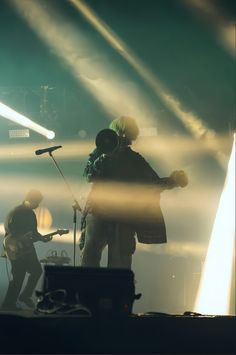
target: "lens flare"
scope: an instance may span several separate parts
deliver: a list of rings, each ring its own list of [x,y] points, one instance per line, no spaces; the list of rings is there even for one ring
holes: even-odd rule
[[[198,312],[208,314],[220,314],[225,315],[229,314],[231,286],[233,270],[233,266],[235,242],[235,134],[234,136],[234,142],[232,151],[228,166],[228,170],[223,191],[220,200],[219,205],[214,224],[206,258],[195,304],[195,311]]]

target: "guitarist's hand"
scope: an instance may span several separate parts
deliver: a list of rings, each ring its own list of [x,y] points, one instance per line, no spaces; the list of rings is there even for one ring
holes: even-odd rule
[[[50,237],[43,237],[42,240],[45,244],[46,243],[52,240],[52,236],[48,236]]]
[[[188,185],[188,177],[186,173],[182,170],[177,170],[172,172],[169,178],[177,185],[175,186],[182,187],[182,188]]]

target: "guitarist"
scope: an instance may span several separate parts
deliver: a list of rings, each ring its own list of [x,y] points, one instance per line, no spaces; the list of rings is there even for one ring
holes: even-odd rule
[[[34,304],[31,297],[39,279],[42,273],[42,268],[37,256],[36,251],[32,242],[26,252],[14,258],[10,258],[8,254],[5,256],[9,257],[11,264],[12,279],[9,283],[5,298],[2,305],[2,310],[15,310],[19,309],[16,305],[17,299],[25,304],[28,308],[34,308]],[[27,194],[23,203],[17,206],[12,210],[11,210],[6,218],[4,225],[5,229],[5,238],[11,236],[18,239],[22,236],[30,234],[34,240],[40,240],[44,242],[48,242],[53,238],[49,237],[44,237],[37,231],[37,221],[35,213],[33,210],[37,208],[43,199],[41,192],[37,190],[30,190]],[[22,291],[21,289],[27,272],[29,274],[26,285]]]

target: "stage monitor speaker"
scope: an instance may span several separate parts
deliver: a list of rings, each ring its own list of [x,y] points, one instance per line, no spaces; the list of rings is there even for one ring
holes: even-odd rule
[[[92,316],[127,316],[131,314],[135,297],[134,274],[131,270],[125,269],[95,268],[76,267],[66,266],[52,266],[46,265],[44,275],[43,292],[46,293],[54,292],[57,290],[65,290],[65,301],[69,304],[74,304],[79,303],[88,308],[91,312]]]

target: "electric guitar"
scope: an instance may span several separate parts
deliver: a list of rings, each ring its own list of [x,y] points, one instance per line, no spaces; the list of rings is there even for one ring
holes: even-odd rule
[[[66,229],[58,229],[56,231],[43,236],[38,236],[31,232],[29,232],[25,234],[20,236],[18,235],[12,235],[10,234],[5,237],[3,243],[5,252],[7,257],[11,260],[16,260],[16,259],[24,257],[26,254],[30,253],[33,249],[33,245],[36,241],[40,241],[47,242],[51,240],[54,235],[60,235],[68,234],[70,230]]]

